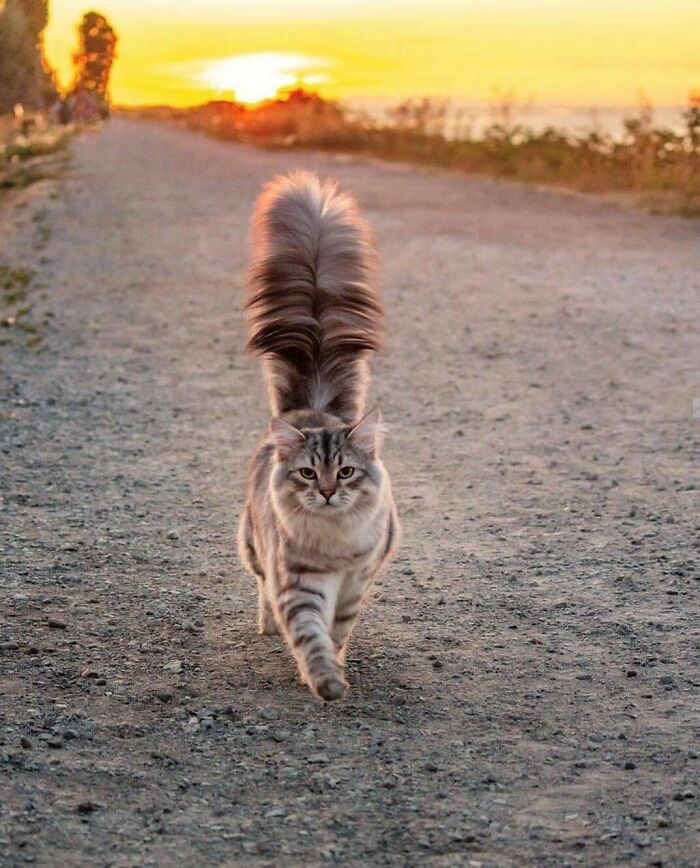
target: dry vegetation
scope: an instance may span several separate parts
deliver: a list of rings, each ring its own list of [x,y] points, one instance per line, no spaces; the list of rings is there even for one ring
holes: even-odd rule
[[[203,131],[221,138],[251,142],[270,147],[296,147],[365,154],[444,167],[470,172],[480,172],[534,183],[558,185],[586,192],[632,194],[657,211],[677,213],[690,217],[700,217],[700,95],[692,96],[684,115],[684,129],[679,131],[654,127],[652,108],[644,106],[625,122],[625,136],[619,140],[595,130],[583,135],[572,135],[552,127],[538,132],[515,120],[511,104],[503,104],[486,130],[478,138],[466,127],[449,129],[447,104],[428,100],[408,101],[397,107],[383,124],[367,117],[353,117],[337,104],[299,90],[251,109],[233,102],[219,101],[188,109],[157,107],[137,110],[139,115]]]
[[[56,177],[67,158],[66,147],[72,131],[69,127],[48,126],[41,115],[27,119],[5,116],[0,118],[0,190],[23,188],[38,180]]]

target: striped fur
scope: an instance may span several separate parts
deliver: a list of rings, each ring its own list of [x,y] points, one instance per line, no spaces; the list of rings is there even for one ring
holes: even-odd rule
[[[300,676],[318,696],[328,701],[342,697],[348,687],[343,673],[347,643],[374,576],[389,561],[398,541],[400,529],[389,478],[380,457],[380,418],[377,410],[360,419],[367,383],[366,355],[378,346],[383,305],[371,285],[371,258],[367,232],[351,199],[311,175],[299,174],[277,180],[263,192],[256,213],[249,303],[250,349],[263,355],[274,419],[251,460],[247,497],[239,532],[239,556],[258,583],[260,633],[281,633],[294,656]]]
[[[383,308],[374,286],[374,255],[367,227],[358,215],[355,203],[348,195],[339,193],[334,183],[321,184],[315,175],[299,172],[273,180],[264,190],[258,202],[253,222],[253,247],[247,306],[250,335],[247,349],[263,357],[273,416],[305,407],[323,410],[350,423],[362,414],[368,378],[366,354],[379,348]]]

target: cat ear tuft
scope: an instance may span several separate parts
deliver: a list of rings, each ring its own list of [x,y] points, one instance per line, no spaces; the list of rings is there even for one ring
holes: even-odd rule
[[[379,409],[375,408],[361,419],[350,431],[348,437],[352,444],[371,457],[374,458],[378,452],[381,442],[382,429],[381,422],[381,415]]]
[[[271,419],[270,428],[270,439],[275,446],[280,456],[284,458],[288,457],[304,443],[305,437],[303,433],[298,429],[279,417]]]

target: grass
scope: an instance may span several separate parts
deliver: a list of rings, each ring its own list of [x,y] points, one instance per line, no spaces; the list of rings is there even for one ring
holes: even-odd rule
[[[678,131],[654,127],[652,109],[647,104],[625,122],[625,135],[619,140],[598,131],[575,136],[552,127],[538,132],[515,120],[512,102],[502,102],[492,122],[478,138],[468,128],[450,129],[447,103],[427,100],[408,101],[398,106],[384,123],[365,117],[353,117],[338,104],[302,90],[298,90],[250,109],[230,101],[218,101],[183,110],[164,106],[129,111],[133,114],[205,132],[216,137],[276,148],[306,148],[367,155],[568,188],[593,193],[631,195],[657,213],[673,213],[688,217],[700,217],[700,95],[692,96],[684,115],[684,129]]]
[[[0,344],[8,344],[19,338],[29,348],[34,349],[38,348],[43,339],[39,325],[34,314],[34,305],[29,299],[29,290],[35,279],[35,274],[31,269],[13,267],[0,263],[0,327],[6,331],[7,338],[0,338]]]
[[[4,116],[0,121],[0,190],[22,189],[40,180],[57,177],[57,156],[63,156],[72,132],[71,128],[47,126],[40,118],[29,122]]]

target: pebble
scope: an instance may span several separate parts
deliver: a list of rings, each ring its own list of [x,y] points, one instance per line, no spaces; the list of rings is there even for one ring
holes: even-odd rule
[[[154,691],[154,696],[162,702],[167,703],[172,701],[175,695],[173,690],[164,686],[163,688],[156,688]]]
[[[276,720],[279,716],[278,712],[275,709],[267,707],[269,708],[263,708],[260,713],[263,718],[267,720]]]
[[[77,813],[85,815],[91,814],[96,810],[98,806],[94,803],[89,800],[83,800],[76,805],[76,809]]]
[[[94,679],[98,678],[99,673],[94,669],[86,668],[81,671],[80,676],[82,678],[90,679]]]
[[[179,540],[180,538],[180,534],[178,530],[174,529],[171,529],[167,534],[167,538],[171,540]]]
[[[47,627],[55,629],[66,629],[68,625],[64,620],[54,616],[50,616],[47,620]]]
[[[32,749],[33,745],[29,738],[25,736],[21,736],[20,741],[20,746],[24,749]]]
[[[173,660],[163,666],[164,670],[177,674],[183,671],[183,660]]]
[[[307,759],[308,764],[327,764],[329,761],[327,754],[323,753],[311,754]]]
[[[64,747],[64,742],[63,738],[57,735],[54,735],[47,739],[46,742],[47,746],[55,749],[59,749]]]

